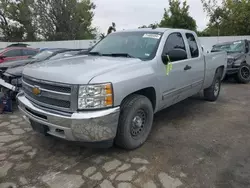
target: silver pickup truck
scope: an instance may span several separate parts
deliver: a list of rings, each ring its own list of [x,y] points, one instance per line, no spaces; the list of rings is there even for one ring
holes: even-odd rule
[[[29,65],[24,69],[22,81],[23,91],[18,96],[19,109],[24,113],[24,117],[30,120],[32,128],[39,132],[72,141],[81,141],[85,143],[106,144],[107,147],[115,144],[126,149],[134,149],[142,145],[146,140],[152,128],[154,114],[159,111],[202,91],[206,100],[214,101],[219,97],[221,81],[225,74],[227,65],[226,58],[226,52],[219,52],[204,55],[196,33],[192,31],[177,29],[158,28],[156,29],[141,29],[124,31],[112,33],[102,40],[90,51],[88,55],[50,61]]]

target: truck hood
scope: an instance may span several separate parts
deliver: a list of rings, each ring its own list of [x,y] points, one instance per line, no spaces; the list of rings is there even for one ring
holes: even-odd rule
[[[243,56],[244,56],[244,54],[239,52],[235,52],[237,53],[228,53],[227,56],[228,59],[237,59]]]
[[[78,57],[73,57],[55,60],[53,61],[45,61],[25,66],[23,71],[23,75],[29,76],[38,79],[56,82],[62,83],[75,84],[87,84],[94,77],[111,71],[120,68],[128,66],[132,64],[143,62],[139,59],[135,58],[111,57],[95,56],[76,56]]]

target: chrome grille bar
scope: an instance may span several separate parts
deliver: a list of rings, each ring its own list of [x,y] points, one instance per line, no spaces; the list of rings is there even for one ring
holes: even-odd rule
[[[64,111],[67,112],[73,112],[75,109],[75,104],[74,100],[77,100],[72,98],[72,96],[71,92],[76,90],[76,87],[72,85],[58,83],[45,81],[32,78],[25,76],[24,76],[22,80],[22,85],[25,95],[28,99],[34,103],[43,107],[46,107],[51,109]],[[37,95],[33,94],[33,88],[36,88],[35,87],[39,88],[41,92],[41,93]]]

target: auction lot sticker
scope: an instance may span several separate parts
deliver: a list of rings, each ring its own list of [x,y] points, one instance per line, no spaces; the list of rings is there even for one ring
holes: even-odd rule
[[[144,33],[143,38],[147,38],[160,39],[161,35],[157,34],[145,34]]]

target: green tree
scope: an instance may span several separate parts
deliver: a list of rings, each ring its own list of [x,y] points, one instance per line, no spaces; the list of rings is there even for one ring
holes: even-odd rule
[[[2,35],[4,40],[9,41],[33,41],[41,39],[44,40],[69,40],[86,39],[90,39],[94,38],[97,32],[95,28],[92,27],[92,20],[94,15],[93,10],[95,9],[95,5],[89,0],[14,0],[0,0],[0,27]]]
[[[0,2],[1,18],[1,23],[0,27],[4,36],[5,39],[9,41],[18,40],[20,41],[25,40],[33,41],[37,39],[35,34],[36,28],[35,24],[33,20],[33,12],[32,14],[33,9],[32,6],[34,2],[34,0],[21,0],[17,1],[7,0],[1,0]]]
[[[37,20],[39,27],[39,34],[48,40],[70,40],[87,39],[91,39],[95,36],[96,30],[91,26],[94,14],[93,11],[95,9],[95,5],[89,0],[37,0],[35,4],[35,11],[37,15]]]
[[[159,25],[161,27],[180,28],[185,29],[196,30],[197,27],[196,22],[189,14],[189,6],[188,6],[186,1],[183,2],[181,7],[181,3],[180,0],[169,0],[169,9],[164,9],[165,11],[162,19]]]
[[[222,36],[231,35],[249,35],[250,33],[250,28],[249,24],[246,24],[249,22],[250,14],[250,1],[248,0],[223,0],[222,5],[217,5],[217,1],[213,0],[201,0],[203,4],[204,10],[206,11],[209,18],[209,23],[207,28],[206,29],[207,33],[211,35],[218,35]]]
[[[148,26],[144,25],[143,25],[137,28],[155,28],[159,26],[159,24],[155,22],[156,23],[149,24]]]

